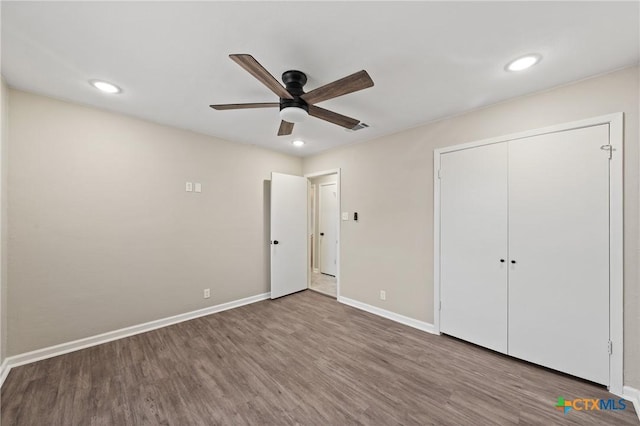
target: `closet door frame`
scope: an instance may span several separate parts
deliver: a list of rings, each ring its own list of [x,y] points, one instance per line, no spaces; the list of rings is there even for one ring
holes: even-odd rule
[[[583,128],[605,124],[609,124],[609,143],[612,147],[609,174],[610,195],[609,202],[610,219],[609,223],[610,265],[609,332],[611,344],[611,354],[609,360],[610,378],[609,391],[619,396],[623,395],[623,250],[623,126],[624,114],[621,112],[607,115],[491,138],[434,150],[434,290],[434,332],[440,335],[440,184],[440,158],[442,154],[470,148],[499,143],[546,134]],[[602,155],[608,155],[605,150]]]

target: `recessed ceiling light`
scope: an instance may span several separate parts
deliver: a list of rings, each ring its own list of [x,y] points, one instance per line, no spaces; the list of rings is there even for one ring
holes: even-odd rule
[[[121,92],[121,89],[113,84],[104,81],[98,80],[92,80],[91,79],[90,84],[103,92],[111,94],[116,94]]]
[[[298,147],[302,147],[305,143],[304,141],[300,140],[295,140],[291,143],[295,146]]]
[[[522,71],[531,67],[539,62],[542,58],[542,56],[538,54],[529,54],[514,60],[508,63],[505,68],[508,71]]]

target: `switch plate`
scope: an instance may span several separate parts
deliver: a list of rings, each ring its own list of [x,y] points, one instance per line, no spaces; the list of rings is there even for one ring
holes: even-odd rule
[[[380,300],[386,300],[386,291],[382,290],[380,292]]]
[[[210,298],[210,290],[211,289],[207,288],[205,289],[204,290],[204,294],[203,296],[206,300],[206,298]]]
[[[202,191],[202,187],[201,183],[195,183],[194,190],[197,193],[201,193]]]
[[[192,182],[186,182],[185,189],[186,192],[192,192],[193,190],[193,186]]]
[[[342,220],[344,221],[348,221],[349,219],[349,213],[347,212],[342,212]]]

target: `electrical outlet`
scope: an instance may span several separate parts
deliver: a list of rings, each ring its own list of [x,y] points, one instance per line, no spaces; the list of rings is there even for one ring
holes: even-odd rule
[[[192,192],[193,190],[193,186],[192,182],[186,182],[185,187],[185,191],[188,192]]]
[[[208,288],[204,289],[204,298],[207,299],[205,298],[210,298],[210,290],[211,289]]]
[[[199,193],[203,192],[202,191],[202,187],[201,183],[195,183],[194,186],[194,192]]]
[[[386,300],[386,291],[382,290],[380,292],[380,300]]]

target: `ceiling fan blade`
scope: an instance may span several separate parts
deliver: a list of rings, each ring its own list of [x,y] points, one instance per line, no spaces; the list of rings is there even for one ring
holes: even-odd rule
[[[230,54],[229,57],[266,86],[277,95],[281,98],[293,99],[293,96],[288,92],[284,86],[280,83],[252,56],[248,54]]]
[[[210,105],[210,107],[216,110],[228,110],[241,109],[260,108],[279,107],[279,103],[245,103],[241,104],[224,104]]]
[[[312,105],[308,105],[309,111],[309,115],[313,116],[320,119],[330,122],[348,129],[353,129],[360,121],[356,119],[336,113],[332,111],[325,109]]]
[[[305,100],[308,104],[313,104],[368,88],[374,85],[373,81],[365,70],[363,70],[320,87],[302,95],[301,98]]]
[[[282,120],[278,131],[278,136],[288,135],[292,134],[294,123],[292,123]]]

